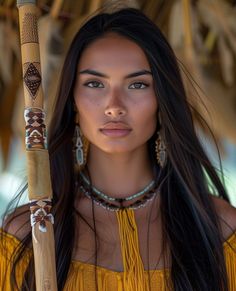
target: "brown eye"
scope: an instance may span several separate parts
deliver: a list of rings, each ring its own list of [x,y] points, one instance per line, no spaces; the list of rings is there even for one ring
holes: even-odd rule
[[[149,86],[147,85],[149,84],[146,84],[142,82],[136,82],[132,84],[129,86],[129,89],[143,89]]]
[[[91,81],[86,83],[83,85],[91,88],[104,88],[104,86],[101,82],[95,81]]]

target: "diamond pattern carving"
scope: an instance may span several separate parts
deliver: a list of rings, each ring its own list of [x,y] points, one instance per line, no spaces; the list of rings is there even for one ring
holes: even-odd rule
[[[39,72],[34,63],[30,63],[24,75],[24,81],[26,86],[29,91],[30,94],[33,99],[37,98],[36,97],[37,92],[41,83],[41,76]]]

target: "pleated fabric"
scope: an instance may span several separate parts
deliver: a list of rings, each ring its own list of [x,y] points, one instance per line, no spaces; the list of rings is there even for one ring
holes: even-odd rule
[[[0,229],[0,290],[3,291],[11,291],[10,284],[10,274],[14,257],[14,252],[21,246],[21,242],[13,236],[5,232]],[[21,286],[23,277],[23,275],[25,272],[29,262],[32,253],[28,248],[24,256],[24,257],[21,258],[17,265],[16,272],[16,276],[17,286]]]
[[[94,265],[76,261],[72,261],[71,264],[68,276],[64,289],[64,291],[96,291],[95,269]],[[0,243],[0,291],[11,291],[10,286],[10,272],[12,265],[13,258],[12,255],[14,251],[21,245],[20,241],[13,236],[1,230],[0,231],[1,238]],[[124,272],[118,272],[106,269],[107,268],[97,267],[96,269],[98,285],[98,291],[126,291],[131,289],[127,289],[127,278],[128,274]],[[236,291],[236,231],[224,244],[224,250],[229,282],[229,291]],[[150,279],[150,287],[149,291],[165,291],[165,273],[168,280],[169,276],[169,271],[164,272],[164,270],[156,270],[144,271],[142,267],[145,284],[143,282],[144,286],[148,286],[148,276]],[[31,250],[27,249],[26,253],[17,266],[16,275],[18,284],[20,285],[22,281],[24,273],[27,267],[30,257],[32,254]],[[127,239],[127,241],[133,241],[134,246],[138,246],[135,242],[135,237]],[[125,263],[127,266],[132,263],[130,262],[127,256]],[[128,282],[137,279],[135,278],[128,280]],[[128,218],[133,219],[132,214]],[[122,217],[120,223],[124,222]],[[138,266],[138,271],[140,271],[140,266]],[[124,246],[123,253],[125,250],[126,246]],[[128,271],[129,275],[133,272]],[[136,291],[136,288],[131,290]]]
[[[91,264],[87,264],[78,262],[72,262],[66,285],[64,289],[66,291],[76,290],[83,291],[89,291],[87,290],[95,291],[96,289],[95,270],[95,266]],[[117,272],[106,269],[101,267],[97,267],[98,291],[126,291],[126,285],[123,272]],[[164,274],[163,270],[158,270],[154,271],[149,271],[151,280],[151,290],[156,291],[164,291]],[[148,272],[144,270],[144,275],[147,286],[148,284]],[[136,289],[132,289],[132,291],[136,291]]]

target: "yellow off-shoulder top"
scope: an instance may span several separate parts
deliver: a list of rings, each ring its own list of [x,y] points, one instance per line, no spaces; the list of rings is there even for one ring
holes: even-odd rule
[[[95,266],[91,264],[84,263],[77,261],[72,261],[64,290],[69,291],[75,290],[80,291],[95,291],[95,278],[94,274]],[[0,291],[10,291],[10,280],[11,256],[13,252],[21,243],[17,238],[1,230],[0,259]],[[123,272],[112,271],[101,267],[97,267],[98,291],[124,291],[123,276]],[[236,291],[236,233],[235,231],[228,240],[224,242],[224,250],[229,282],[229,291]],[[165,291],[164,280],[164,270],[149,270],[151,281],[151,290],[158,291]],[[17,281],[21,284],[24,272],[27,266],[28,261],[31,255],[31,250],[28,249],[26,255],[21,260],[17,268]],[[145,275],[145,280],[148,280],[148,271],[144,271]]]

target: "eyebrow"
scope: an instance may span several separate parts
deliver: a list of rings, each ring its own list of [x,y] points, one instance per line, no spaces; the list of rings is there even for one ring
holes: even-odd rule
[[[88,69],[85,70],[81,71],[80,70],[79,74],[88,74],[101,77],[105,78],[109,78],[110,77],[100,72],[94,70]],[[131,78],[143,75],[151,75],[153,74],[149,71],[144,69],[145,70],[142,70],[135,72],[129,74],[125,76],[125,79]]]

